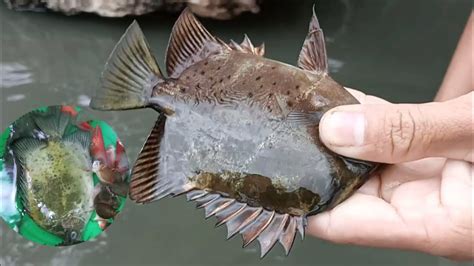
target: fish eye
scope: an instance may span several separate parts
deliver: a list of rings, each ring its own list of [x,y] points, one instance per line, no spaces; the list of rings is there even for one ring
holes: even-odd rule
[[[72,240],[76,240],[77,236],[77,232],[76,231],[72,231],[71,233],[70,231],[70,239]]]
[[[99,160],[95,160],[92,165],[92,170],[95,171],[99,170],[101,165],[101,162]]]

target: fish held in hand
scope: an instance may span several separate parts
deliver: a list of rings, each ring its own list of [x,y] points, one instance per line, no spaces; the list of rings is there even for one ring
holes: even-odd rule
[[[132,23],[111,54],[102,77],[102,86],[90,103],[92,108],[102,110],[124,110],[150,107],[160,112],[158,118],[133,167],[129,195],[136,203],[149,203],[170,195],[175,196],[184,194],[200,208],[204,208],[206,217],[216,216],[218,225],[226,224],[229,238],[241,233],[245,247],[257,239],[260,244],[262,257],[279,241],[288,255],[298,231],[304,237],[307,216],[316,214],[333,207],[347,198],[364,183],[376,164],[348,159],[331,152],[319,140],[318,122],[326,111],[338,105],[359,103],[345,89],[328,75],[328,67],[323,33],[314,14],[296,67],[264,57],[264,46],[255,47],[247,36],[240,45],[233,41],[226,43],[210,34],[189,11],[185,10],[178,19],[171,34],[166,55],[166,78],[162,73],[137,22]]]

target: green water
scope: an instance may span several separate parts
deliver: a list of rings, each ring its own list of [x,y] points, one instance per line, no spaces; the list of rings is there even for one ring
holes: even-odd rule
[[[174,198],[141,207],[129,201],[120,216],[105,234],[94,241],[72,247],[62,248],[41,247],[27,242],[0,222],[0,265],[7,265],[259,265],[459,265],[444,259],[414,252],[336,245],[307,236],[304,242],[297,240],[290,256],[285,258],[281,247],[276,247],[264,260],[260,260],[257,244],[242,251],[239,237],[225,242],[225,228],[214,229],[212,220],[203,220],[203,212],[181,198]],[[466,20],[472,8],[469,0],[393,0],[389,1],[369,0],[318,0],[317,10],[321,24],[325,32],[333,77],[341,83],[396,102],[420,102],[432,99],[438,87]],[[0,117],[1,130],[22,114],[42,105],[71,104],[86,105],[98,83],[98,77],[110,51],[133,18],[110,19],[87,15],[71,17],[47,13],[18,13],[8,10],[0,3],[0,51],[0,96],[1,100]],[[211,31],[225,40],[231,38],[240,41],[244,33],[248,34],[256,45],[265,40],[268,57],[294,64],[307,31],[313,1],[267,1],[260,15],[245,15],[231,21],[204,21]],[[125,112],[91,113],[113,125],[126,146],[129,159],[133,162],[157,115],[149,109]],[[175,17],[161,14],[138,19],[159,61],[163,62],[166,45]],[[285,2],[299,3],[291,5]]]

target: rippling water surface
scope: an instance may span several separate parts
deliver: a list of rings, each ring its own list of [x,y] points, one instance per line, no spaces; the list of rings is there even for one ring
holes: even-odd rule
[[[256,244],[242,251],[239,237],[225,242],[225,228],[214,229],[213,221],[204,221],[202,210],[197,210],[182,198],[164,200],[147,206],[139,206],[129,202],[118,219],[109,230],[95,241],[67,248],[40,247],[23,239],[0,222],[0,265],[217,265],[439,265],[458,265],[447,260],[414,252],[359,247],[331,244],[311,237],[296,242],[291,255],[285,259],[281,247],[275,248],[264,260],[260,260]],[[395,0],[389,1],[367,0],[319,0],[317,12],[326,35],[332,76],[343,84],[397,102],[420,102],[432,99],[438,87],[462,29],[471,9],[471,0]],[[133,18],[109,19],[88,15],[70,17],[48,13],[18,13],[8,10],[0,3],[0,51],[0,120],[1,130],[21,115],[39,106],[63,104],[88,105],[91,96],[98,83],[98,78],[109,53]],[[203,21],[214,33],[224,39],[240,40],[246,32],[256,45],[265,40],[268,57],[294,64],[307,31],[313,1],[267,1],[260,15],[244,15],[233,21]],[[134,160],[156,118],[156,113],[148,109],[124,112],[89,112],[98,118],[108,121],[116,130],[126,146],[130,161]],[[163,63],[166,45],[175,16],[159,14],[138,19],[159,61]]]

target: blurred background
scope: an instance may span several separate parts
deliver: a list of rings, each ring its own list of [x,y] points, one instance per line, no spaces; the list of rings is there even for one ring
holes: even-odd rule
[[[76,246],[63,248],[41,247],[25,240],[0,221],[0,265],[273,265],[464,265],[444,259],[415,252],[338,245],[308,237],[303,242],[297,239],[290,256],[286,258],[281,247],[274,248],[266,258],[260,261],[257,243],[243,250],[239,236],[225,242],[225,227],[214,229],[214,221],[204,220],[202,212],[180,197],[161,201],[145,206],[139,206],[129,202],[114,224],[96,240]],[[436,93],[462,30],[472,9],[472,3],[468,0],[318,0],[315,9],[326,36],[331,75],[342,84],[396,102],[419,102],[430,101]],[[0,123],[2,131],[19,116],[39,106],[63,104],[86,106],[98,85],[99,77],[106,59],[123,32],[133,19],[137,19],[142,27],[158,60],[162,66],[170,32],[179,10],[183,5],[158,6],[129,10],[134,14],[156,11],[140,17],[109,18],[96,15],[123,16],[123,13],[99,12],[90,8],[84,13],[68,16],[60,12],[45,12],[47,5],[34,3],[39,1],[7,1],[13,7],[42,12],[19,12],[8,9],[6,5],[0,3]],[[248,5],[244,8],[235,5],[225,9],[195,7],[193,11],[208,18],[201,19],[210,31],[224,40],[233,39],[240,42],[244,33],[248,34],[256,46],[265,41],[267,57],[294,65],[306,34],[314,1],[267,1],[236,1]],[[94,117],[105,120],[113,126],[123,141],[130,160],[134,161],[156,118],[156,113],[149,110],[121,112],[98,112],[87,110]],[[65,10],[68,15],[78,10]]]

